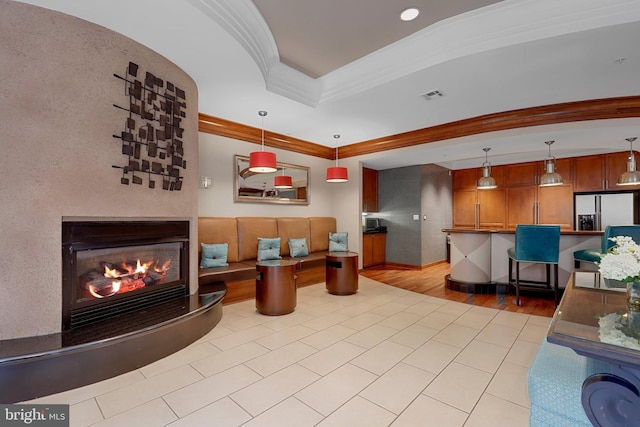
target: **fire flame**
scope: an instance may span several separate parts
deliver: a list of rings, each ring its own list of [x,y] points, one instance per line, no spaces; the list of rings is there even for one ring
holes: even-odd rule
[[[110,296],[116,294],[119,290],[121,286],[122,282],[119,280],[113,280],[111,283],[111,288],[109,293],[104,295],[97,293],[96,287],[90,286],[88,289],[89,293],[96,298],[102,298]]]
[[[147,286],[145,278],[148,276],[150,269],[154,270],[151,274],[153,280],[157,281],[162,279],[168,270],[171,260],[166,261],[162,266],[158,266],[159,261],[155,261],[142,262],[138,259],[135,266],[127,264],[124,260],[119,268],[111,268],[105,264],[103,276],[107,279],[114,279],[105,283],[95,286],[90,282],[87,287],[90,294],[96,298],[104,298],[115,294],[121,291],[126,292]]]

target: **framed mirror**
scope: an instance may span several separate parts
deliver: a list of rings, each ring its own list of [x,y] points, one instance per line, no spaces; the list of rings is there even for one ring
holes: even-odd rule
[[[309,167],[277,162],[278,171],[270,173],[257,173],[249,170],[249,156],[234,155],[234,202],[267,203],[309,205]],[[274,180],[277,175],[292,176],[292,188],[274,188]]]

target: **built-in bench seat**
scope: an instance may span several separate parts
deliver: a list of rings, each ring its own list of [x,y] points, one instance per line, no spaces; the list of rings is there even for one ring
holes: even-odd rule
[[[199,268],[199,284],[202,293],[218,286],[222,282],[226,282],[227,294],[224,300],[224,304],[255,298],[255,286],[258,237],[266,238],[281,237],[280,254],[283,259],[293,259],[299,262],[296,273],[298,287],[305,286],[325,281],[325,259],[329,246],[329,233],[336,233],[336,220],[332,217],[217,217],[200,217],[198,221],[198,248],[202,244],[228,243],[228,267]],[[288,243],[289,238],[306,238],[310,254],[305,257],[291,258]],[[199,259],[201,254],[199,249]]]
[[[559,426],[568,427],[579,426],[590,427],[591,425],[582,406],[581,397],[582,386],[585,379],[594,373],[609,373],[611,368],[608,363],[578,355],[571,348],[550,343],[545,339],[540,347],[535,359],[528,373],[528,392],[530,400],[530,426],[534,427],[551,426]]]

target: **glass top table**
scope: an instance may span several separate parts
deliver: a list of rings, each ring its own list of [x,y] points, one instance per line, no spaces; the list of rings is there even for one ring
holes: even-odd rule
[[[547,340],[552,343],[569,347],[580,355],[609,362],[611,367],[611,373],[597,373],[588,377],[584,382],[582,388],[582,404],[589,419],[595,425],[639,425],[640,421],[640,340],[640,328],[631,327],[629,322],[636,321],[640,324],[640,313],[629,313],[626,309],[626,284],[604,280],[597,271],[578,271],[572,273],[561,301],[555,313],[548,332]]]
[[[565,294],[553,318],[548,335],[548,341],[554,343],[570,347],[579,354],[618,363],[625,363],[635,367],[640,366],[640,341],[635,337],[635,347],[633,336],[628,340],[616,340],[612,338],[607,326],[612,326],[600,321],[606,316],[617,317],[618,323],[625,324],[628,317],[626,310],[626,287],[622,287],[618,282],[610,283],[602,278],[598,272],[584,271],[576,271],[572,275],[565,290]]]

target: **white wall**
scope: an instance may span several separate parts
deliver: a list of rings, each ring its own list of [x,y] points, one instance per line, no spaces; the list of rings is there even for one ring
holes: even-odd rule
[[[359,253],[361,232],[360,199],[361,174],[358,162],[352,159],[339,159],[340,166],[349,167],[349,181],[345,183],[329,183],[325,181],[327,167],[332,166],[333,162],[326,159],[275,149],[268,149],[275,152],[278,162],[310,167],[309,205],[287,205],[264,203],[233,203],[234,158],[235,154],[246,155],[260,149],[260,145],[200,132],[200,147],[199,154],[200,176],[208,176],[212,178],[212,188],[199,190],[198,198],[199,202],[198,215],[223,217],[260,216],[276,217],[281,216],[307,217],[314,216],[336,216],[338,231],[345,231],[349,233],[349,249]]]

